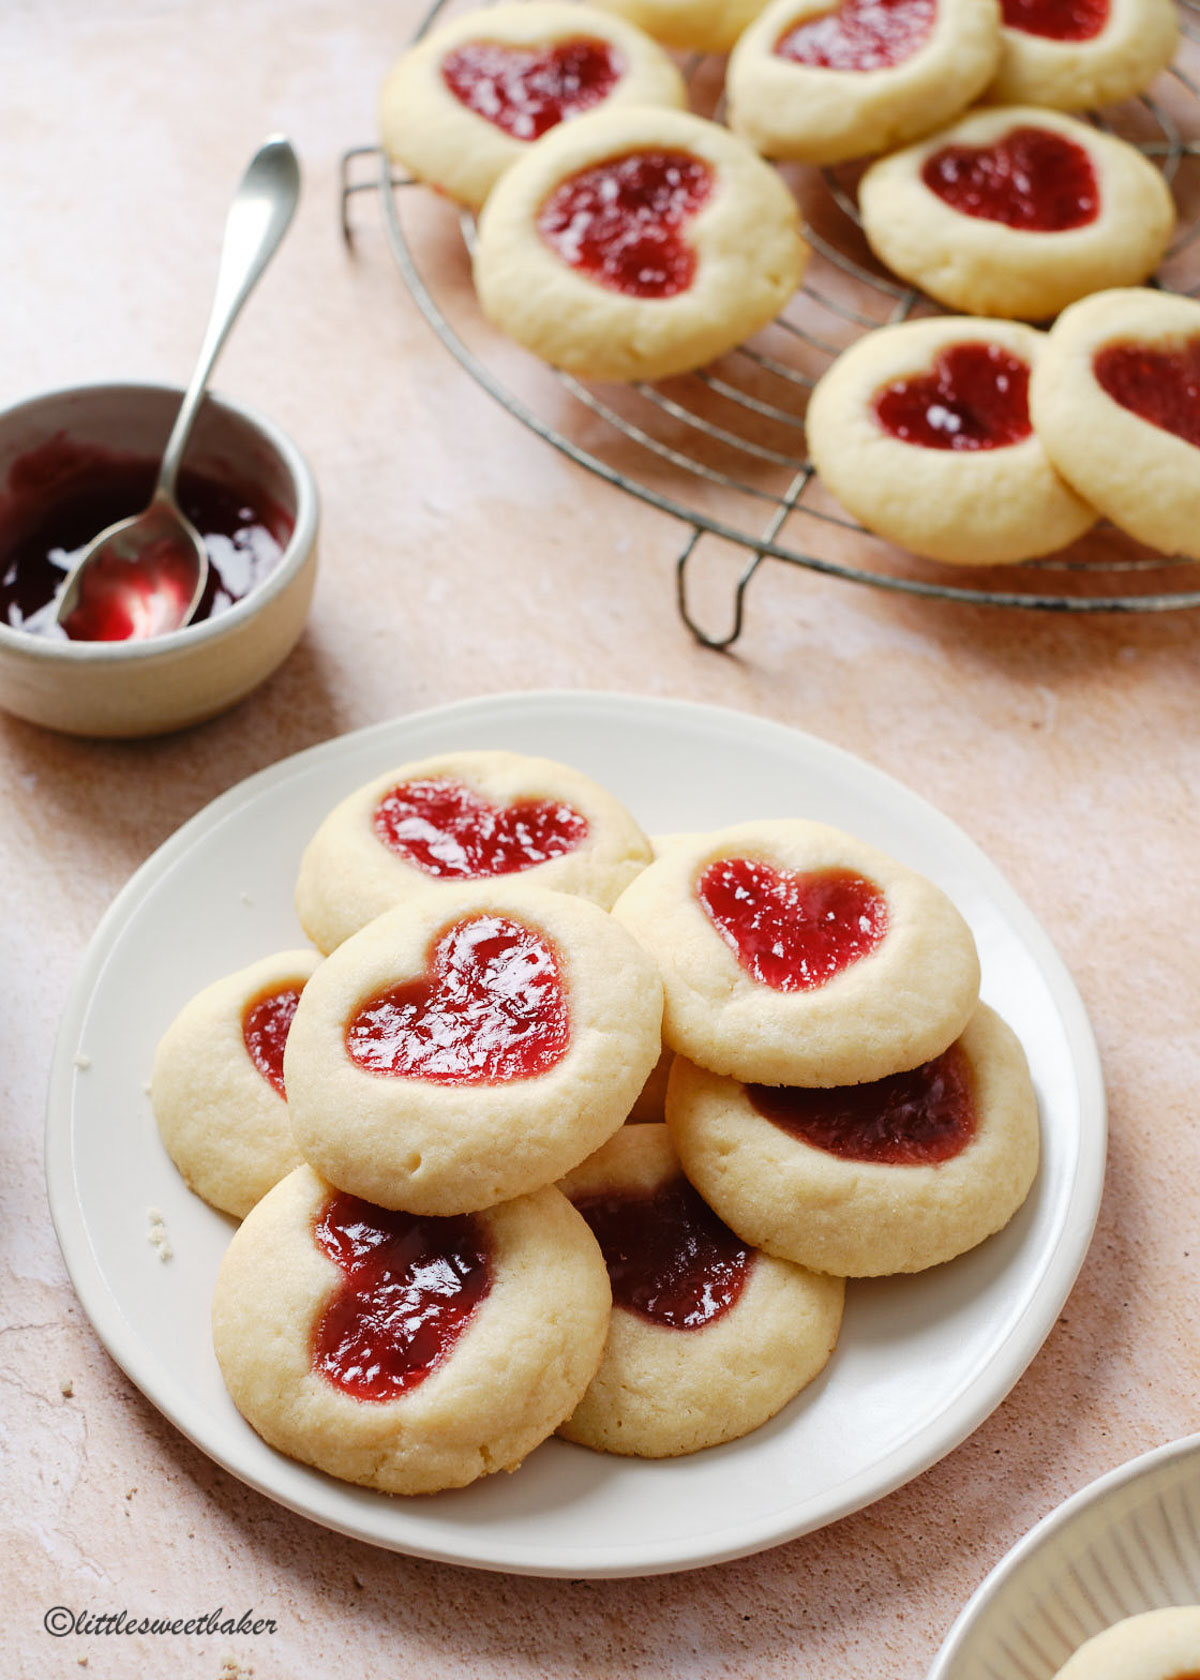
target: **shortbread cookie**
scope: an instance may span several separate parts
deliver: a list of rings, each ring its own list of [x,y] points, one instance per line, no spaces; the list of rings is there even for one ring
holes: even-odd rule
[[[203,989],[175,1018],[157,1047],[151,1082],[151,1102],[163,1143],[190,1188],[216,1208],[240,1218],[300,1160],[289,1127],[283,1077],[283,1048],[301,992],[321,959],[315,952],[295,949],[270,956]]]
[[[663,1122],[664,1118],[666,1092],[673,1052],[664,1048],[629,1113],[628,1120],[633,1123]]]
[[[688,1178],[721,1216],[746,1242],[820,1272],[858,1277],[924,1270],[973,1247],[1008,1223],[1027,1195],[1039,1162],[1037,1102],[1023,1052],[1014,1034],[995,1013],[982,1004],[961,1037],[947,1052],[920,1067],[877,1082],[831,1090],[741,1084],[676,1058],[668,1092],[668,1124]]]
[[[843,1282],[753,1251],[724,1226],[683,1177],[665,1125],[627,1127],[564,1181],[561,1187],[589,1223],[605,1255],[613,1292],[612,1322],[602,1364],[578,1407],[558,1433],[599,1451],[655,1458],[681,1455],[745,1435],[776,1414],[824,1368],[837,1340],[843,1305]]]
[[[651,962],[617,922],[588,901],[507,880],[427,890],[359,931],[322,964],[302,997],[288,1040],[285,1065],[292,1130],[303,1157],[336,1186],[384,1206],[427,1214],[471,1212],[552,1182],[579,1163],[621,1126],[660,1053],[661,985]]]
[[[960,1034],[976,1005],[980,968],[971,931],[948,898],[931,882],[855,837],[817,822],[784,820],[744,823],[671,848],[628,887],[613,910],[656,960],[664,982],[663,1042],[703,1066],[743,1079],[782,1084],[837,1085],[868,1080],[917,1065],[944,1050]]]
[[[1092,291],[1140,282],[1151,273],[1167,249],[1175,222],[1174,202],[1160,172],[1136,148],[1073,117],[1031,107],[1005,107],[974,112],[950,127],[872,165],[863,176],[858,195],[864,230],[874,253],[896,273],[951,308],[974,314],[1044,319]]]
[[[608,1323],[610,1293],[603,1259],[586,1223],[552,1186],[486,1212],[444,1220],[385,1211],[337,1191],[304,1165],[261,1200],[235,1235],[219,1271],[213,1307],[214,1346],[223,1377],[238,1410],[271,1447],[336,1477],[397,1494],[420,1494],[463,1485],[496,1470],[511,1470],[573,1410],[600,1361]]]
[[[1000,0],[826,0],[774,0],[741,37],[730,59],[726,83],[730,125],[767,156],[826,165],[889,150],[938,128],[964,110],[992,80],[1000,52]]]
[[[914,552],[951,564],[1013,563],[1053,552],[1081,536],[1096,520],[1095,510],[1073,492],[1055,470],[1029,418],[1029,374],[1047,345],[1046,335],[1024,324],[967,317],[942,317],[901,323],[867,334],[835,361],[809,399],[806,423],[811,458],[825,483],[863,526]]]
[[[1003,0],[1002,49],[997,76],[985,96],[996,103],[1050,106],[1072,112],[1122,101],[1142,92],[1171,60],[1180,37],[1174,0]]]
[[[496,186],[481,217],[474,272],[481,305],[493,322],[536,355],[580,377],[602,380],[654,379],[696,368],[737,345],[773,319],[795,291],[806,257],[795,201],[775,171],[729,130],[687,113],[647,107],[596,112],[561,126],[536,143]]]
[[[1157,1609],[1123,1619],[1092,1638],[1079,1648],[1057,1674],[1054,1680],[1191,1680],[1200,1670],[1200,1607],[1188,1605]]]
[[[740,34],[762,10],[768,0],[595,0],[606,10],[620,14],[666,45],[673,48],[710,53],[728,53]]]
[[[307,935],[326,953],[375,917],[429,885],[516,875],[533,884],[590,898],[607,908],[652,856],[651,845],[625,808],[602,787],[578,771],[549,760],[500,751],[447,753],[411,763],[376,778],[343,800],[324,821],[303,855],[296,891],[297,912]]]
[[[1066,311],[1052,331],[1030,386],[1031,412],[1049,455],[1061,474],[1115,523],[1138,540],[1160,550],[1200,559],[1200,302],[1155,290],[1129,289],[1095,295]]]
[[[601,106],[648,105],[686,106],[686,91],[679,70],[658,44],[622,18],[562,0],[521,0],[520,4],[504,3],[458,16],[421,39],[398,60],[385,82],[381,110],[383,142],[388,155],[421,179],[468,206],[478,209],[501,174],[551,127]]]

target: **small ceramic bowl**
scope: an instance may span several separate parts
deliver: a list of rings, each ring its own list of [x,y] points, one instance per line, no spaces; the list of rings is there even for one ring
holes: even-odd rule
[[[264,579],[220,614],[166,635],[137,641],[90,642],[55,639],[0,623],[0,708],[48,728],[94,737],[135,737],[164,733],[211,718],[243,698],[284,660],[303,630],[315,578],[318,496],[311,472],[295,444],[270,421],[237,403],[209,396],[199,418],[183,467],[240,488],[291,523],[279,561]],[[177,389],[152,385],[108,384],[71,388],[39,396],[0,413],[0,529],[17,517],[41,452],[74,446],[119,457],[160,457],[183,394]]]

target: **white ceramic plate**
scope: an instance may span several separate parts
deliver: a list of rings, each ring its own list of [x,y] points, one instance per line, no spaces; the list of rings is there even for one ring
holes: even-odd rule
[[[1086,1487],[1046,1517],[1010,1551],[973,1596],[950,1633],[930,1671],[928,1680],[1050,1680],[1080,1644],[1123,1618],[1157,1608],[1200,1603],[1200,1435],[1192,1435],[1134,1459]]]
[[[1052,1326],[1082,1263],[1098,1208],[1105,1157],[1105,1102],[1094,1041],[1077,992],[1046,936],[996,869],[954,825],[905,788],[851,756],[779,725],[715,708],[601,693],[492,696],[393,721],[307,751],[235,787],[182,828],[134,875],[98,929],[69,1002],[55,1055],[49,1103],[47,1168],[51,1207],[68,1267],[84,1307],[113,1357],[171,1421],[213,1458],[273,1499],[339,1531],[410,1554],[508,1571],[569,1577],[633,1575],[679,1569],[750,1553],[854,1512],[926,1469],[971,1433],[1014,1385]],[[363,781],[411,758],[469,747],[503,747],[562,759],[593,775],[626,802],[649,832],[700,830],[756,817],[806,815],[853,831],[940,882],[968,918],[981,950],[984,996],[1018,1031],[1031,1062],[1044,1124],[1044,1163],[1031,1198],[1007,1230],[956,1262],[919,1276],[850,1285],[842,1339],[825,1373],[773,1421],[746,1439],[675,1462],[624,1461],[551,1440],[517,1472],[436,1497],[405,1502],[339,1483],[276,1455],[246,1427],[224,1391],[211,1350],[207,1318],[215,1272],[233,1226],[185,1190],[159,1143],[146,1093],[155,1042],[184,1001],[213,979],[301,939],[290,899],[301,848],[330,806]],[[149,1208],[161,1210],[175,1255],[164,1264],[147,1238]]]

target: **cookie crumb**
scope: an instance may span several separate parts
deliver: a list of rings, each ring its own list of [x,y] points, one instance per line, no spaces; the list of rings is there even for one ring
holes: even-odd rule
[[[245,891],[240,892],[240,900],[245,906],[253,907],[255,901],[252,895]]]
[[[152,1207],[147,1210],[148,1225],[147,1240],[155,1249],[161,1262],[165,1263],[173,1257],[173,1251],[161,1210]]]
[[[74,1394],[73,1379],[69,1377],[60,1378],[59,1387],[61,1395],[65,1398],[72,1398]]]
[[[73,1059],[73,1065],[78,1069],[82,1071],[87,1071],[92,1065],[92,1061],[90,1057],[82,1053],[77,1053]]]
[[[251,1666],[243,1666],[234,1655],[228,1653],[222,1656],[218,1680],[251,1680],[255,1672]]]

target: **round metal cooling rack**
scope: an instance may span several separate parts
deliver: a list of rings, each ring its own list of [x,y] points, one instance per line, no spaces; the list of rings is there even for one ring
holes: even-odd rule
[[[700,372],[661,383],[596,387],[549,368],[501,339],[475,309],[464,262],[474,248],[474,219],[394,174],[376,146],[348,150],[342,161],[342,228],[351,245],[350,200],[365,190],[379,191],[388,243],[412,296],[443,344],[482,387],[530,429],[580,465],[684,524],[687,533],[676,564],[678,610],[689,630],[706,647],[728,649],[743,632],[747,587],[767,558],[900,594],[973,604],[1081,613],[1156,612],[1200,606],[1200,563],[1149,553],[1104,524],[1053,558],[1003,568],[1005,589],[994,588],[996,568],[954,568],[956,583],[946,581],[945,568],[897,550],[850,521],[824,490],[805,456],[803,409],[808,391],[836,355],[866,331],[917,314],[938,313],[937,305],[879,270],[862,239],[850,170],[788,172],[801,203],[813,256],[802,288],[777,321],[749,342]],[[1161,167],[1181,206],[1179,235],[1152,284],[1200,296],[1200,88],[1182,65],[1200,39],[1200,0],[1181,0],[1185,47],[1153,93],[1092,119],[1135,143]],[[742,551],[723,633],[712,633],[698,622],[689,600],[690,569],[705,539]],[[720,85],[711,60],[696,59],[688,68],[696,107],[718,107]],[[461,9],[454,0],[435,0],[417,38],[443,14]],[[447,253],[447,217],[457,222]]]

